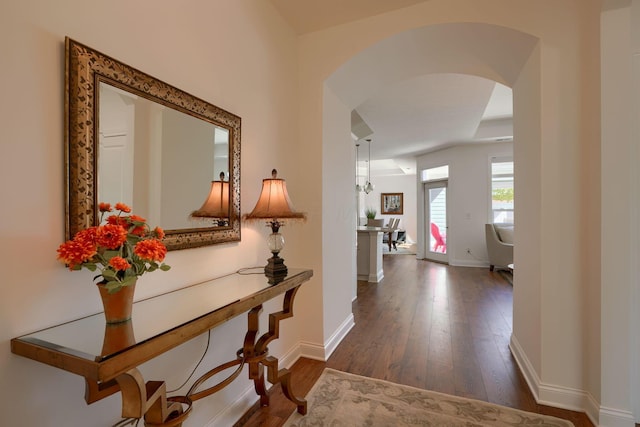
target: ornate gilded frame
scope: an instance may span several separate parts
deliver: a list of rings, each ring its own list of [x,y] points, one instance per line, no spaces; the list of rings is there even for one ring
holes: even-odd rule
[[[65,41],[65,58],[66,62],[65,79],[65,172],[67,184],[66,191],[66,238],[70,239],[79,231],[98,224],[97,158],[98,110],[98,83],[103,82],[206,121],[229,130],[229,158],[230,212],[229,225],[218,227],[166,230],[165,244],[169,250],[184,249],[240,240],[240,158],[241,118],[235,115],[159,80],[67,37]]]

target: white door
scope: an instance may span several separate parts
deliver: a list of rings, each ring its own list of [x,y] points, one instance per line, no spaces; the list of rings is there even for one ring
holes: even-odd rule
[[[129,142],[128,134],[123,132],[111,133],[101,132],[99,137],[100,147],[100,153],[98,169],[98,180],[100,187],[100,202],[104,201],[113,204],[120,201],[132,207],[133,199],[133,189],[132,185],[133,179],[132,172],[133,166],[132,157],[132,152]]]
[[[426,258],[432,260],[448,264],[447,239],[448,224],[447,219],[447,181],[437,181],[424,184],[425,216],[426,220],[425,229],[425,249]]]
[[[135,112],[130,95],[123,96],[120,91],[101,82],[100,89],[100,126],[98,160],[98,202],[104,202],[114,204],[120,202],[124,203],[135,209],[133,205],[133,192],[134,144],[133,135]]]

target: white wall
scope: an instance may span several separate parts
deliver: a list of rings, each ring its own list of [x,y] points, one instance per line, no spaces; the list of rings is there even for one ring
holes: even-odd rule
[[[355,185],[352,166],[355,160],[351,136],[350,110],[325,86],[323,107],[323,136],[334,143],[323,145],[323,157],[335,159],[331,165],[323,165],[323,174],[326,178],[326,182],[323,186],[323,209],[322,216],[323,280],[334,285],[323,287],[322,299],[324,311],[323,322],[324,326],[323,339],[326,349],[325,354],[327,358],[344,335],[354,325],[351,304],[356,286],[356,275],[344,275],[340,272],[351,270],[355,261],[356,235],[355,199],[351,191],[345,191],[345,187],[353,189]]]
[[[4,290],[0,309],[1,341],[6,349],[0,356],[0,405],[7,425],[104,425],[115,422],[121,406],[117,395],[87,407],[82,400],[82,378],[8,353],[10,338],[100,310],[90,273],[66,272],[55,259],[55,250],[64,236],[63,133],[63,42],[65,34],[242,117],[242,204],[244,212],[255,204],[262,178],[269,176],[272,167],[278,168],[298,209],[309,212],[308,224],[283,229],[287,244],[283,254],[288,264],[314,268],[315,278],[298,293],[296,316],[301,323],[283,322],[281,339],[269,347],[277,355],[293,350],[300,338],[306,348],[321,353],[333,331],[324,329],[346,323],[340,287],[351,284],[354,263],[340,263],[328,281],[323,278],[323,241],[328,241],[323,216],[331,207],[323,201],[323,188],[334,182],[327,173],[335,163],[337,176],[352,176],[353,157],[346,163],[343,150],[328,146],[341,143],[341,131],[323,122],[324,81],[342,64],[359,51],[390,36],[412,28],[452,22],[478,22],[522,31],[540,39],[537,51],[513,83],[515,104],[514,129],[526,146],[514,148],[517,174],[516,205],[532,207],[525,216],[517,216],[516,243],[516,262],[521,272],[514,298],[514,335],[520,345],[520,359],[536,396],[547,403],[580,409],[592,404],[598,411],[600,388],[607,415],[620,425],[630,425],[628,389],[615,389],[618,380],[631,370],[628,363],[617,367],[614,352],[629,352],[628,316],[616,310],[617,301],[624,301],[631,284],[612,286],[606,273],[632,267],[616,261],[618,253],[627,251],[613,239],[602,239],[608,254],[601,257],[599,241],[586,233],[601,234],[598,214],[582,214],[602,205],[591,184],[600,179],[599,169],[589,167],[600,157],[597,66],[598,0],[539,0],[531,3],[506,0],[435,0],[296,38],[267,2],[259,0],[220,0],[198,3],[196,10],[170,0],[102,3],[34,0],[30,2],[3,2],[0,18],[0,49],[3,53],[1,88],[5,102],[0,104],[3,154],[0,163],[2,209],[0,259]],[[268,231],[259,224],[242,228],[242,242],[170,253],[167,259],[173,270],[140,279],[138,299],[250,265],[262,265],[267,257],[264,241]],[[170,389],[182,381],[205,347],[202,336],[142,367],[148,378],[167,378]],[[252,390],[244,378],[210,399],[198,403],[186,427],[203,425]],[[236,350],[246,322],[240,317],[215,330],[207,366],[227,360]],[[617,164],[602,162],[603,183],[616,182],[628,163]],[[592,336],[601,332],[584,319],[610,313],[616,315],[603,324],[603,344]],[[475,68],[472,73],[496,75],[495,70]],[[621,219],[603,216],[602,223],[619,224]],[[238,418],[237,412],[220,421],[220,426]],[[600,315],[600,292],[613,293],[604,300]],[[437,47],[447,53],[447,40],[440,40]],[[603,116],[603,123],[615,127],[615,120]],[[529,200],[520,200],[518,194],[529,194]],[[318,320],[335,314],[335,321]],[[605,80],[617,88],[612,75]]]
[[[637,122],[638,102],[629,88],[640,82],[640,69],[632,47],[632,11],[629,5],[604,11],[602,15],[602,131],[601,185],[603,189],[601,211],[602,218],[601,249],[603,264],[601,275],[601,367],[601,419],[604,425],[624,425],[618,420],[627,418],[627,425],[633,425],[633,416],[630,409],[638,409],[638,384],[631,384],[633,379],[637,380],[638,354],[631,344],[637,341],[637,315],[638,289],[637,277],[632,266],[637,265],[638,247],[638,191],[636,170],[638,160],[637,143]],[[619,406],[618,402],[624,402],[626,406]],[[635,387],[635,396],[630,392]]]
[[[514,301],[527,301],[514,307],[513,319],[514,331],[518,330],[518,335],[513,334],[511,346],[516,354],[520,351],[526,354],[526,360],[520,364],[532,372],[541,372],[542,338],[541,328],[542,306],[541,296],[542,292],[541,275],[541,202],[540,171],[542,167],[540,146],[541,134],[541,47],[537,46],[513,87],[514,99],[514,133],[518,139],[518,145],[514,147],[515,205],[516,240],[514,247],[514,263],[517,269],[514,279]],[[538,396],[539,374],[531,374],[534,378],[526,377],[530,386]],[[523,250],[517,241],[533,246],[534,250]]]
[[[63,139],[64,37],[68,36],[242,117],[241,205],[244,213],[255,205],[262,181],[275,166],[287,180],[292,200],[301,211],[308,208],[298,195],[307,189],[296,185],[297,129],[297,63],[296,36],[267,2],[255,0],[220,0],[190,3],[159,0],[100,2],[35,0],[28,2],[4,2],[0,8],[0,49],[3,55],[0,83],[5,102],[0,103],[3,154],[0,158],[0,194],[2,201],[0,228],[0,269],[3,273],[3,296],[0,302],[0,404],[4,426],[110,426],[120,418],[120,397],[115,395],[88,407],[83,400],[84,384],[81,377],[9,353],[9,339],[100,310],[100,301],[89,271],[69,272],[56,259],[56,249],[64,238],[64,143]],[[166,261],[173,269],[142,276],[135,292],[139,299],[231,272],[241,267],[264,265],[269,255],[265,239],[269,231],[260,223],[242,227],[242,242],[195,249],[169,252]],[[166,379],[170,390],[183,382],[204,351],[206,339],[203,335],[142,366],[142,371],[147,379]],[[240,398],[256,401],[252,386],[244,375],[219,394],[199,401],[185,426],[203,426]],[[203,366],[211,367],[234,358],[243,341],[246,321],[242,315],[213,331],[212,344]],[[320,246],[320,242],[300,243],[288,238],[308,225],[295,225],[282,230],[289,243],[282,253],[289,266],[314,266],[301,261],[312,258],[306,253],[306,246]],[[269,345],[272,354],[289,356],[299,341],[299,323],[289,319],[281,324],[281,339]],[[296,298],[297,313],[309,312],[304,306],[317,307],[308,300],[310,290],[318,286],[315,278],[301,289]],[[220,419],[218,425],[231,426],[245,408]],[[276,303],[265,306],[264,315],[275,308]]]
[[[415,199],[416,186],[415,175],[376,176],[372,170],[371,181],[375,186],[373,191],[370,194],[360,193],[361,200],[361,208],[360,217],[365,217],[364,212],[366,208],[371,207],[375,208],[377,212],[376,218],[380,219],[384,219],[384,225],[388,224],[390,218],[400,218],[399,228],[406,231],[407,242],[412,243],[417,241],[417,230],[416,228],[417,220],[416,197]],[[403,214],[382,215],[381,196],[382,193],[403,193]]]
[[[508,142],[460,146],[437,151],[417,158],[418,178],[422,170],[449,164],[449,175],[447,195],[448,199],[448,214],[447,249],[450,264],[462,266],[489,266],[486,247],[485,224],[490,221],[491,169],[491,157],[513,156],[513,142]],[[418,258],[425,258],[424,235],[418,249]],[[418,208],[420,218],[424,218],[424,207],[421,203]],[[421,194],[420,200],[422,200],[423,186],[420,182],[416,191]],[[471,255],[466,252],[467,248],[471,249]]]
[[[515,278],[523,292],[514,294],[514,337],[518,345],[518,359],[537,399],[548,404],[585,410],[594,385],[589,379],[594,363],[585,356],[594,344],[590,337],[592,332],[584,323],[585,313],[598,313],[599,300],[591,298],[600,281],[590,275],[600,263],[599,249],[584,232],[589,229],[597,233],[600,227],[598,215],[581,215],[598,202],[598,194],[593,195],[585,185],[588,168],[583,161],[599,157],[597,125],[599,114],[598,106],[582,105],[598,101],[599,85],[596,73],[589,71],[598,60],[597,49],[592,48],[601,2],[579,0],[512,2],[505,0],[432,0],[403,9],[304,35],[300,38],[301,118],[302,134],[310,138],[307,166],[312,166],[322,153],[321,145],[333,143],[321,134],[321,88],[328,78],[357,53],[395,34],[433,24],[470,22],[487,24],[523,32],[539,40],[526,64],[513,64],[501,78],[515,90],[522,90],[519,108],[533,110],[514,124],[515,140],[527,145],[521,149],[514,147],[514,157],[532,163],[521,170],[526,187],[520,187],[519,194],[531,195],[527,203],[516,198],[516,205],[533,207],[525,216],[516,218],[515,242],[521,242],[516,253],[516,262],[524,272]],[[450,72],[463,72],[496,79],[497,70],[486,64],[476,64],[463,71],[453,59]],[[447,39],[440,39],[435,46],[448,53]],[[614,405],[621,410],[628,407],[628,401],[616,401]],[[322,158],[323,163],[329,165],[336,159]],[[351,277],[352,271],[342,271],[344,277]],[[532,130],[530,134],[521,134],[524,129]],[[442,63],[439,72],[447,72]],[[495,55],[508,62],[509,58]]]

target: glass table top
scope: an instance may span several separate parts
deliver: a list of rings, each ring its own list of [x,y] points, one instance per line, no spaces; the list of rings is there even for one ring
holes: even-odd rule
[[[255,269],[250,272],[235,273],[196,284],[154,297],[134,302],[131,321],[107,325],[102,312],[86,317],[25,335],[16,339],[34,344],[89,360],[99,361],[172,330],[248,297],[262,293],[272,287],[261,270]],[[288,275],[283,281],[290,279],[309,271],[304,269],[289,269]]]

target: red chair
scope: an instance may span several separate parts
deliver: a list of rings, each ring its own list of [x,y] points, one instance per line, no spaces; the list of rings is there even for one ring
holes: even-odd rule
[[[433,252],[437,252],[446,253],[446,245],[445,241],[443,237],[440,233],[439,227],[434,223],[431,223],[431,233],[434,239],[435,239],[435,243],[433,248]]]

